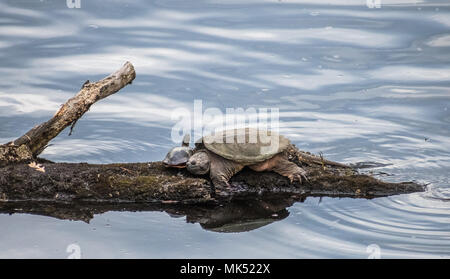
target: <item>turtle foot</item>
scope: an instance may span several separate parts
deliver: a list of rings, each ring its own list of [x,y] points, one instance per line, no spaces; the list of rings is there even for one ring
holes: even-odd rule
[[[211,186],[211,194],[210,192],[211,197],[215,197],[218,196],[223,197],[229,197],[232,190],[232,188],[228,181],[220,181],[220,183],[219,184],[216,180],[216,183],[212,183]]]
[[[301,184],[303,184],[303,181],[309,182],[309,180],[306,175],[306,171],[305,171],[301,168],[298,167],[295,171],[287,176],[292,184],[295,182],[293,181],[297,181]]]

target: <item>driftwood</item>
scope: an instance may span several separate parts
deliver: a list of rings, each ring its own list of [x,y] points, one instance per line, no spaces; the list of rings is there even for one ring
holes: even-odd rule
[[[63,130],[70,125],[74,126],[77,121],[90,107],[94,103],[115,93],[125,86],[133,81],[136,75],[133,65],[127,61],[122,68],[109,76],[95,83],[85,82],[78,94],[66,102],[56,113],[50,120],[35,127],[19,138],[4,145],[0,145],[0,166],[16,162],[26,161],[37,157],[45,148],[50,140],[57,136]]]
[[[135,72],[131,63],[127,62],[121,69],[106,78],[94,83],[86,82],[77,95],[64,104],[50,120],[35,127],[18,139],[0,146],[0,212],[27,212],[48,215],[60,218],[78,219],[88,221],[93,214],[111,210],[163,210],[191,216],[189,220],[203,220],[202,226],[213,228],[221,227],[226,223],[223,219],[228,214],[216,214],[222,210],[233,212],[236,204],[253,204],[254,208],[267,208],[259,211],[267,215],[270,221],[275,211],[277,216],[285,216],[278,213],[294,202],[303,200],[308,196],[322,196],[370,198],[422,191],[424,186],[409,182],[401,183],[384,182],[371,176],[359,174],[357,170],[338,163],[331,162],[299,150],[293,144],[285,151],[291,160],[305,169],[309,178],[308,182],[291,184],[286,178],[274,173],[258,173],[245,169],[231,179],[232,189],[216,189],[220,192],[213,199],[210,195],[210,181],[208,177],[195,177],[183,169],[169,169],[164,167],[161,162],[112,164],[100,165],[81,163],[54,163],[37,157],[47,145],[49,141],[70,125],[74,125],[93,103],[116,92],[131,82],[135,77]],[[243,220],[245,216],[233,216],[224,219]],[[197,212],[216,217],[207,218]]]

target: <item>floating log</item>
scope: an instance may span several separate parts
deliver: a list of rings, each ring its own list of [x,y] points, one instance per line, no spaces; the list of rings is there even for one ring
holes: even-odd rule
[[[20,201],[31,200],[71,202],[75,201],[128,203],[133,202],[149,203],[153,202],[195,204],[229,200],[235,197],[258,195],[262,193],[285,193],[318,196],[350,197],[359,198],[370,198],[415,192],[424,190],[423,186],[412,182],[398,183],[385,182],[368,175],[359,174],[355,169],[320,164],[314,160],[307,160],[303,159],[304,152],[298,150],[295,146],[291,145],[287,150],[290,160],[301,166],[306,170],[309,181],[302,184],[295,182],[291,184],[288,179],[272,172],[265,172],[259,173],[245,169],[231,179],[232,189],[218,188],[218,195],[214,199],[210,195],[210,179],[206,176],[202,177],[194,176],[184,169],[176,169],[166,168],[161,162],[139,163],[104,164],[70,163],[56,163],[46,162],[31,164],[23,163],[13,164],[0,168],[0,200]]]

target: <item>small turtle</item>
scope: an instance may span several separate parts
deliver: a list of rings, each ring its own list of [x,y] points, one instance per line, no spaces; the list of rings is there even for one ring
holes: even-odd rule
[[[288,139],[274,132],[248,128],[243,128],[239,129],[226,130],[220,133],[202,137],[196,144],[195,150],[190,149],[188,145],[190,137],[186,134],[181,147],[176,147],[169,151],[163,162],[167,167],[186,167],[189,172],[196,175],[204,175],[209,172],[212,181],[211,190],[213,195],[215,192],[215,186],[221,186],[230,187],[229,179],[246,166],[255,171],[273,171],[290,179],[291,183],[295,180],[302,182],[302,177],[307,181],[306,172],[296,164],[288,160],[283,152],[290,144]]]
[[[170,150],[163,161],[164,165],[171,167],[180,168],[185,168],[186,164],[189,159],[193,154],[193,150],[189,147],[190,137],[189,133],[188,134],[184,136],[181,147],[175,147]]]

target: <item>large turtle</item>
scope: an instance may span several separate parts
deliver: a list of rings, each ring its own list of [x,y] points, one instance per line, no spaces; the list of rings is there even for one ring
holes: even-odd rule
[[[184,136],[182,147],[176,147],[169,151],[163,162],[167,167],[186,167],[189,172],[198,175],[203,175],[209,172],[212,183],[211,192],[215,194],[215,186],[221,186],[230,187],[229,179],[246,166],[255,171],[273,171],[281,175],[288,177],[292,184],[295,179],[302,183],[302,177],[307,180],[306,173],[302,168],[287,159],[283,152],[290,144],[288,139],[274,132],[249,128],[226,130],[213,135],[205,136],[196,142],[196,147],[194,151],[188,147],[189,135]]]

